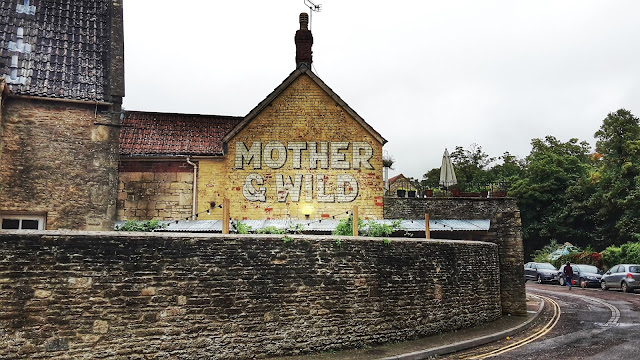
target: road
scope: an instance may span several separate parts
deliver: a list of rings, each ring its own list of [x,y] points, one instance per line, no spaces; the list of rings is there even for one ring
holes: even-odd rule
[[[511,359],[518,360],[531,359],[540,360],[563,359],[640,359],[640,289],[633,293],[624,293],[618,290],[603,291],[598,288],[581,289],[575,286],[571,291],[566,287],[548,284],[536,284],[529,282],[527,286],[527,296],[539,296],[545,300],[545,309],[533,327],[522,333],[493,344],[440,358],[453,359]]]

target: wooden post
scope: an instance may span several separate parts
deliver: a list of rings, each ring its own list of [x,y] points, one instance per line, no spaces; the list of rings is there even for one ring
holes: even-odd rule
[[[230,211],[229,206],[230,208],[230,203],[229,199],[225,198],[223,200],[223,205],[222,226],[222,233],[225,234],[229,234],[229,225]]]
[[[352,208],[353,222],[353,236],[358,236],[358,208],[357,206],[353,206]]]
[[[425,215],[425,227],[426,225],[425,231],[425,235],[427,239],[430,239],[430,234],[429,219],[429,215],[427,212]]]

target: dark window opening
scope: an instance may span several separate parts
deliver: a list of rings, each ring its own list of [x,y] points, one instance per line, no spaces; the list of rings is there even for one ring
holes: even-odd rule
[[[2,229],[20,229],[20,220],[18,219],[3,219],[2,222]]]

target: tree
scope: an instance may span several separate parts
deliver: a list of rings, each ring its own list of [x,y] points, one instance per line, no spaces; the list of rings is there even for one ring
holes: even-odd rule
[[[450,155],[455,170],[458,183],[486,183],[490,182],[489,175],[486,171],[490,164],[494,162],[495,158],[491,157],[482,150],[482,147],[474,143],[470,145],[469,149],[465,149],[460,146],[456,146],[455,150]]]
[[[597,151],[600,156],[596,173],[593,177],[596,189],[591,198],[591,205],[595,210],[594,220],[598,228],[598,239],[600,246],[613,245],[620,245],[629,241],[635,241],[640,233],[640,120],[627,110],[621,109],[615,112],[608,114],[599,130],[595,133]]]
[[[585,142],[578,142],[578,139],[571,139],[567,142],[562,142],[552,136],[548,136],[543,139],[532,139],[532,152],[525,158],[525,167],[520,178],[510,188],[510,194],[516,198],[521,212],[525,253],[529,254],[555,239],[560,243],[579,240],[581,235],[575,233],[571,227],[566,224],[566,209],[568,202],[568,190],[589,174],[589,159],[590,145]]]

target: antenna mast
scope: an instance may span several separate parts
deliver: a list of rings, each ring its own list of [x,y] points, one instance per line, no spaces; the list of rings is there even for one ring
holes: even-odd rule
[[[304,2],[305,6],[309,7],[310,11],[309,16],[309,20],[310,30],[312,27],[312,13],[315,12],[320,12],[321,10],[321,4],[317,4],[317,5],[310,0],[304,0]]]

